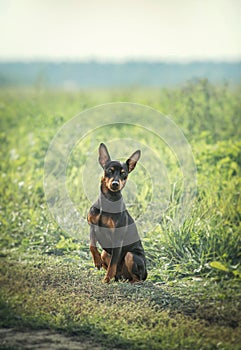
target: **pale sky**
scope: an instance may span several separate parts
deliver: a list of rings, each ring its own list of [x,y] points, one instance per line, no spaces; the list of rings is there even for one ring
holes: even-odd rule
[[[147,60],[163,60],[186,61],[202,59],[207,60],[241,60],[241,0],[0,0],[0,60],[32,60],[37,59],[60,60],[85,60],[90,59],[114,61],[124,61],[132,59]]]

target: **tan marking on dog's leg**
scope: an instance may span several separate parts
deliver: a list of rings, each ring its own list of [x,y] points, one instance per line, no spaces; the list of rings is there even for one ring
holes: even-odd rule
[[[133,254],[131,252],[127,252],[125,256],[125,265],[131,277],[131,281],[129,282],[136,283],[134,282],[138,282],[140,281],[138,277],[134,274],[133,274],[132,270],[134,262]]]
[[[117,269],[117,264],[113,264],[112,266],[109,265],[104,279],[103,282],[105,283],[109,283],[111,279],[115,277]]]
[[[87,220],[90,225],[92,224],[97,225],[98,225],[99,220],[100,216],[100,214],[92,215],[89,213],[87,217]]]
[[[110,254],[108,254],[104,249],[101,254],[102,264],[103,268],[107,270],[110,263],[111,258]]]
[[[102,263],[101,256],[96,246],[90,245],[90,249],[93,259],[95,265],[99,270],[102,266]]]

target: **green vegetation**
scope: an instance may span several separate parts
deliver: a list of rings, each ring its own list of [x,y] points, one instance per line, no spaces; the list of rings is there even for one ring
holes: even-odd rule
[[[240,310],[241,290],[241,196],[241,111],[240,88],[231,89],[226,86],[213,86],[205,79],[174,89],[74,91],[14,90],[1,89],[0,94],[1,146],[1,201],[0,214],[1,235],[0,320],[1,326],[8,327],[48,328],[74,335],[80,339],[90,338],[104,348],[147,349],[241,349],[241,314]],[[179,230],[171,223],[181,192],[181,177],[177,162],[167,149],[154,137],[137,128],[131,130],[131,137],[161,153],[160,157],[168,170],[170,179],[171,197],[169,205],[161,215],[156,208],[145,224],[148,229],[143,239],[148,261],[148,280],[140,285],[121,283],[102,284],[103,272],[94,269],[88,249],[88,244],[71,236],[57,225],[47,207],[43,187],[44,158],[51,140],[62,125],[82,110],[99,104],[117,101],[129,101],[148,105],[171,117],[183,131],[192,148],[197,168],[198,183],[196,196],[189,216]],[[117,138],[129,138],[129,129],[125,125],[120,128],[111,127],[108,132],[102,127],[84,139],[72,152],[67,171],[70,196],[84,218],[89,207],[89,202],[81,188],[81,176],[75,175],[83,173],[90,143],[96,146],[102,141],[107,143],[110,132]],[[135,205],[130,207],[130,211],[136,218],[146,207],[146,203],[152,195],[146,170],[140,167],[131,176],[137,187]],[[95,120],[89,120],[90,126],[95,128]],[[88,238],[88,226],[83,233]]]

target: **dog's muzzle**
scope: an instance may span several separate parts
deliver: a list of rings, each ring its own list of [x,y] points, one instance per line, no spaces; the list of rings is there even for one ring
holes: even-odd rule
[[[111,186],[112,190],[115,190],[113,191],[118,190],[119,186],[119,181],[116,181],[116,180],[112,182]]]

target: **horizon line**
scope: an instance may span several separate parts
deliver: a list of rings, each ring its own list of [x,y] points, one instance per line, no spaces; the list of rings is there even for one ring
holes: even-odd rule
[[[181,64],[186,65],[184,64],[201,63],[214,63],[218,64],[222,63],[233,64],[241,63],[241,57],[237,58],[230,59],[222,58],[204,58],[182,59],[176,59],[162,58],[158,59],[140,58],[128,58],[123,60],[121,59],[112,59],[90,58],[63,58],[59,59],[47,58],[0,58],[0,64],[13,63],[22,63],[26,64],[35,63],[57,63],[55,64],[64,63],[80,63],[84,64],[88,63],[107,64],[117,64],[138,63],[159,64],[157,63],[174,64]]]

